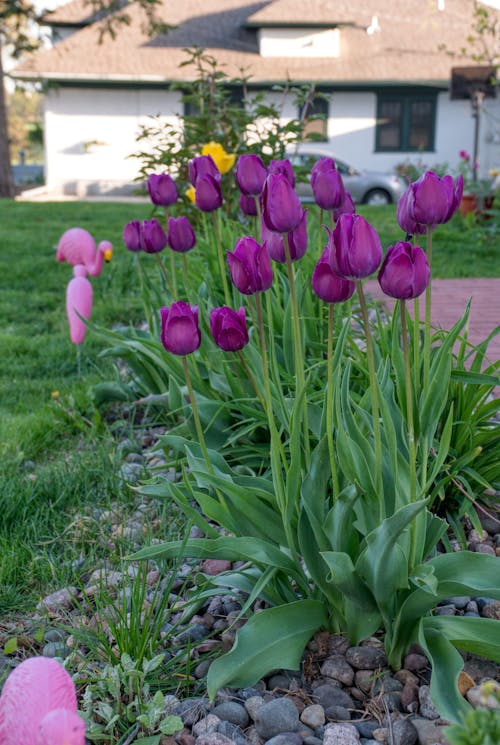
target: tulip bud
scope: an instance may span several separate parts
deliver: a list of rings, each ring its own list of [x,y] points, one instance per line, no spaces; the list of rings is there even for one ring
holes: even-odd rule
[[[304,210],[301,221],[296,228],[287,234],[291,261],[295,261],[303,257],[307,248],[307,210]],[[271,258],[275,261],[281,263],[286,263],[286,256],[283,235],[272,231],[268,229],[262,220],[261,231],[261,238],[269,253]]]
[[[233,252],[228,252],[227,259],[232,282],[241,293],[248,295],[267,290],[271,286],[273,277],[269,253],[265,247],[258,244],[256,240],[248,236],[238,240]]]
[[[212,309],[210,315],[210,328],[211,334],[216,344],[224,351],[229,352],[233,352],[241,350],[249,341],[248,333],[246,323],[245,308],[241,307],[236,311],[224,305],[223,307]]]
[[[299,224],[303,216],[303,210],[299,199],[293,188],[285,176],[280,174],[270,174],[266,180],[262,195],[263,217],[268,229],[280,233],[289,233]]]
[[[426,232],[426,225],[416,222],[413,216],[414,197],[411,185],[402,195],[398,201],[397,210],[397,219],[398,223],[408,236],[422,234]]]
[[[169,247],[176,252],[184,253],[192,249],[196,242],[196,238],[195,233],[188,219],[184,216],[177,218],[170,217],[168,221],[168,234],[167,238]]]
[[[331,248],[330,256],[332,269],[342,277],[355,280],[370,276],[378,267],[382,258],[382,249],[379,237],[375,229],[360,215],[344,214],[339,217],[333,233],[327,228],[329,236],[328,244]]]
[[[268,175],[274,174],[275,175],[283,175],[287,180],[293,189],[295,186],[295,174],[291,162],[287,159],[282,160],[271,160],[270,164],[268,168]]]
[[[262,192],[267,175],[267,170],[259,156],[252,154],[246,154],[240,156],[237,162],[235,173],[235,179],[239,188],[243,195],[248,196],[259,196]]]
[[[422,294],[428,285],[430,278],[430,270],[425,253],[421,248],[410,243],[401,241],[388,248],[387,253],[378,274],[378,279],[383,292],[394,298],[401,299],[412,299]]]
[[[163,229],[157,219],[153,217],[153,219],[144,221],[141,227],[140,239],[141,249],[150,254],[162,251],[165,247],[167,243],[167,238]]]
[[[223,201],[220,181],[208,174],[199,177],[196,183],[195,192],[195,202],[197,207],[204,212],[211,212],[221,207]]]
[[[338,208],[333,210],[333,216],[334,222],[338,220],[341,214],[354,214],[356,211],[354,203],[351,195],[346,189],[344,192],[344,199],[342,203]]]
[[[221,179],[221,175],[213,159],[210,155],[204,155],[193,158],[188,165],[188,175],[190,183],[196,188],[198,179],[208,174],[218,181]]]
[[[161,342],[165,349],[174,354],[182,356],[192,353],[199,348],[201,341],[201,335],[198,320],[198,306],[191,306],[187,303],[182,301],[173,302],[170,307],[164,307],[160,308],[161,320]]]
[[[257,205],[254,197],[241,194],[239,200],[239,205],[241,210],[245,215],[253,217],[257,216],[258,212],[257,209]]]
[[[432,171],[428,171],[409,187],[412,193],[412,198],[408,197],[408,209],[410,215],[415,222],[431,226],[444,223],[450,220],[458,209],[463,193],[463,177],[459,176],[454,187],[453,177],[446,175],[441,178]]]
[[[338,303],[346,301],[353,295],[355,288],[355,282],[341,277],[331,268],[331,247],[327,244],[322,254],[314,269],[311,282],[312,288],[315,294],[324,301],[330,303]]]
[[[175,203],[178,198],[177,188],[175,182],[168,173],[162,174],[151,174],[148,178],[147,183],[147,187],[151,200],[155,205],[162,206],[169,206]]]
[[[329,211],[340,207],[344,200],[345,191],[341,175],[335,167],[335,164],[332,158],[325,157],[318,160],[313,167],[311,171],[311,185],[316,203],[322,209]]]
[[[122,236],[126,247],[128,250],[136,252],[141,250],[141,224],[139,220],[134,220],[125,225]]]

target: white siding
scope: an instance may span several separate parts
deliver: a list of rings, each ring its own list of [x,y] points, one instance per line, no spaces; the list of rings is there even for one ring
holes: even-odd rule
[[[175,114],[182,112],[180,94],[176,92],[135,89],[119,90],[72,88],[61,87],[50,90],[46,96],[45,105],[46,178],[49,190],[81,195],[88,193],[105,193],[131,184],[138,174],[140,164],[138,160],[128,157],[145,146],[136,142],[140,125],[150,123],[149,116],[160,114],[163,121],[174,124],[176,120]],[[100,144],[91,145],[95,141]]]
[[[340,51],[340,36],[339,29],[334,28],[321,30],[313,30],[305,28],[266,28],[258,30],[259,49],[260,55],[264,57],[339,57]]]

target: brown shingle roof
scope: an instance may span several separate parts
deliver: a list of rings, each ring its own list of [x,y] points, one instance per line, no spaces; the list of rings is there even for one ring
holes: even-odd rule
[[[470,5],[468,0],[446,0],[446,11],[439,12],[435,0],[338,0],[334,3],[327,0],[311,0],[311,5],[293,0],[278,0],[274,3],[245,0],[165,0],[161,19],[176,27],[167,34],[148,38],[144,30],[144,17],[139,7],[130,7],[131,24],[120,27],[115,40],[107,39],[99,45],[99,21],[78,31],[49,49],[25,59],[16,69],[15,76],[60,80],[68,79],[165,82],[191,80],[194,76],[191,66],[178,67],[186,58],[185,47],[200,46],[215,57],[230,77],[239,76],[244,68],[254,84],[287,80],[327,83],[426,83],[449,80],[451,65],[464,63],[463,59],[451,60],[447,54],[439,50],[439,44],[444,42],[449,49],[461,49],[470,30]],[[278,11],[284,24],[289,17],[298,21],[306,14],[312,18],[318,18],[319,8],[328,8],[336,15],[355,18],[357,25],[341,28],[340,58],[262,57],[258,54],[257,33],[246,26],[248,19],[273,18]],[[365,30],[376,7],[381,31],[369,36]],[[82,0],[76,0],[68,6],[80,5]]]
[[[89,22],[95,15],[92,5],[86,0],[73,0],[51,11],[47,12],[44,17],[44,22],[48,24],[67,25],[83,25]]]

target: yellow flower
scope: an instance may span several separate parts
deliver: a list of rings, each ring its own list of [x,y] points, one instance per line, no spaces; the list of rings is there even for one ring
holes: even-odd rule
[[[500,173],[499,169],[497,168],[491,168],[489,172],[489,176],[492,178],[496,178]]]
[[[210,155],[214,161],[221,174],[228,172],[234,165],[236,154],[230,154],[226,152],[221,144],[211,141],[203,146],[202,151],[202,155]]]
[[[195,203],[195,188],[191,185],[186,191],[185,193],[189,200],[193,203]]]
[[[58,390],[55,390],[51,392],[51,398],[54,399],[54,400],[59,398],[60,394]]]

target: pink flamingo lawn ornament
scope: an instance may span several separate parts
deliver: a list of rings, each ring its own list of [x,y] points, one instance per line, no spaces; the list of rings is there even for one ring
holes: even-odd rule
[[[78,364],[78,370],[80,374],[80,346],[84,341],[86,330],[86,325],[82,318],[88,320],[91,313],[93,301],[93,289],[86,275],[98,276],[102,269],[104,260],[110,260],[112,255],[112,244],[108,241],[101,241],[97,248],[93,237],[85,230],[77,226],[66,231],[61,237],[57,246],[56,259],[60,262],[66,261],[73,266],[73,278],[68,284],[66,294],[66,307],[69,325],[71,341],[77,346]]]
[[[34,657],[25,660],[12,671],[4,685],[0,698],[0,745],[85,745],[85,723],[77,713],[77,703],[75,687],[71,677],[60,663],[52,658]]]

